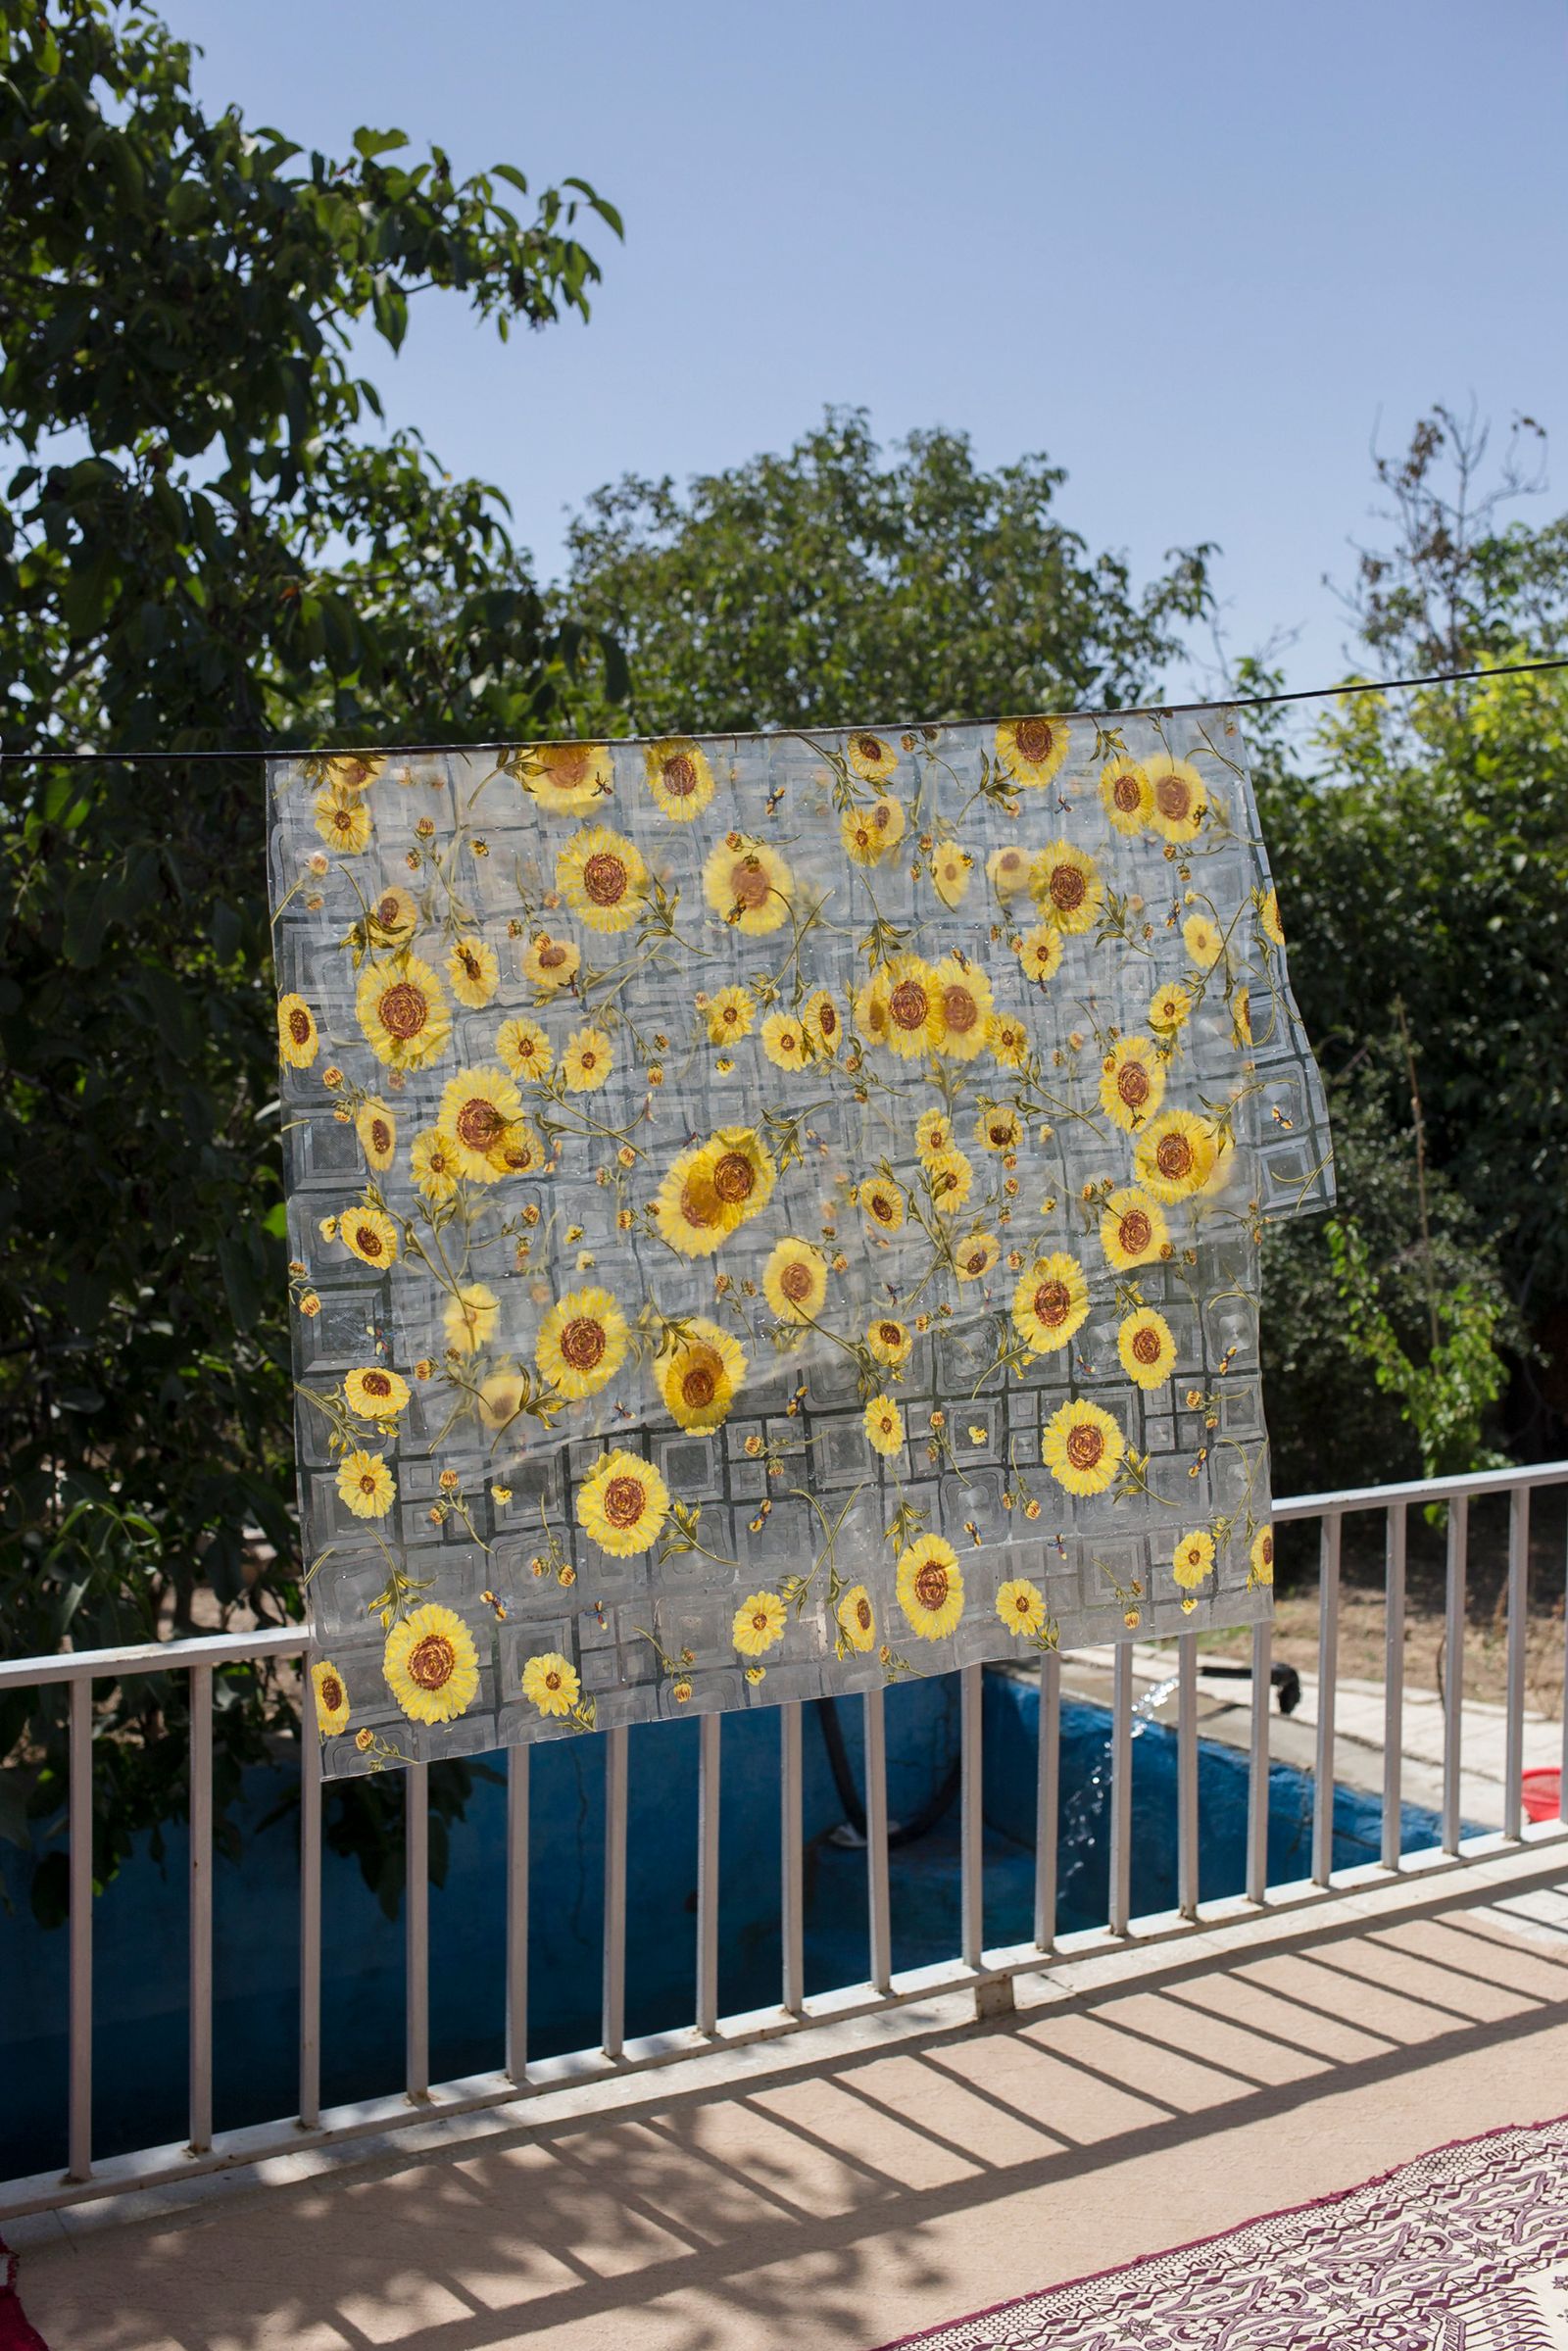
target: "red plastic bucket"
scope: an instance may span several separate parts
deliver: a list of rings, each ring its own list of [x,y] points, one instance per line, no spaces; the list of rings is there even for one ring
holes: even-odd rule
[[[1561,1774],[1559,1768],[1530,1770],[1523,1774],[1521,1784],[1523,1807],[1528,1819],[1536,1823],[1555,1820],[1559,1817],[1561,1796]]]

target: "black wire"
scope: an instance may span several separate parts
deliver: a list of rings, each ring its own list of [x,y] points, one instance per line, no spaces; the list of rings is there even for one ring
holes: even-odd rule
[[[539,739],[538,744],[440,742],[371,746],[352,744],[315,750],[283,743],[231,749],[93,751],[34,749],[9,753],[0,748],[0,761],[57,764],[109,764],[320,757],[412,757],[449,755],[457,751],[493,752],[549,747],[551,739]],[[1164,717],[1219,709],[1247,710],[1331,698],[1446,685],[1568,667],[1568,656],[1460,670],[1383,680],[1368,680],[1243,697],[1221,695],[1207,700],[1053,713],[1067,718]],[[785,738],[802,730],[785,729],[725,731],[707,740],[747,741]],[[866,730],[897,734],[907,729],[902,724]],[[614,738],[632,743],[645,738]]]
[[[834,1698],[830,1695],[817,1699],[814,1709],[838,1793],[849,1826],[863,1843],[868,1836],[866,1816],[855,1779]],[[890,1851],[923,1838],[951,1807],[960,1790],[962,1772],[961,1759],[956,1759],[945,1778],[926,1802],[909,1820],[890,1826],[887,1840]]]

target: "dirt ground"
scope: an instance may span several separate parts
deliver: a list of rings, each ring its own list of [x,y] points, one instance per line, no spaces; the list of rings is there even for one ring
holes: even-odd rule
[[[1562,1507],[1544,1496],[1532,1532],[1526,1660],[1527,1706],[1555,1718],[1562,1707],[1565,1652],[1565,1547]],[[1472,1523],[1467,1571],[1464,1690],[1466,1698],[1501,1702],[1505,1693],[1507,1620],[1507,1544],[1505,1525]],[[1338,1661],[1341,1676],[1377,1682],[1383,1679],[1385,1652],[1385,1564],[1381,1529],[1358,1530],[1347,1521],[1343,1545]],[[1446,1666],[1446,1537],[1412,1512],[1407,1539],[1404,1671],[1406,1687],[1442,1690]],[[1283,1529],[1276,1593],[1274,1657],[1315,1673],[1318,1654],[1318,1591],[1315,1531]],[[1243,1632],[1204,1638],[1204,1648],[1218,1652],[1249,1653],[1250,1635]]]

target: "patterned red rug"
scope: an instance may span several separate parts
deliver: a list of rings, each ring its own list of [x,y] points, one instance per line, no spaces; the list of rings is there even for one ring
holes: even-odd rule
[[[1256,2220],[1237,2229],[1012,2301],[884,2347],[886,2351],[1568,2351],[1568,2117],[1450,2144],[1351,2190]]]
[[[48,2351],[44,2340],[26,2320],[16,2291],[17,2258],[0,2239],[0,2276],[4,2277],[0,2289],[0,2351]]]

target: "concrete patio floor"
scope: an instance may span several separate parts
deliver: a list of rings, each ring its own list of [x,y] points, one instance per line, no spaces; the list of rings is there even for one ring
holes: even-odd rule
[[[1019,1984],[1019,2013],[981,2024],[957,1997],[704,2057],[676,2067],[310,2154],[134,2200],[6,2224],[23,2256],[23,2300],[52,2351],[745,2351],[778,2344],[859,2351],[996,2301],[1348,2186],[1448,2139],[1568,2109],[1568,1898],[1562,1849],[1515,1852],[1458,1873],[1380,1887],[1295,1914],[1254,1916],[1186,1939],[1075,1962]]]

